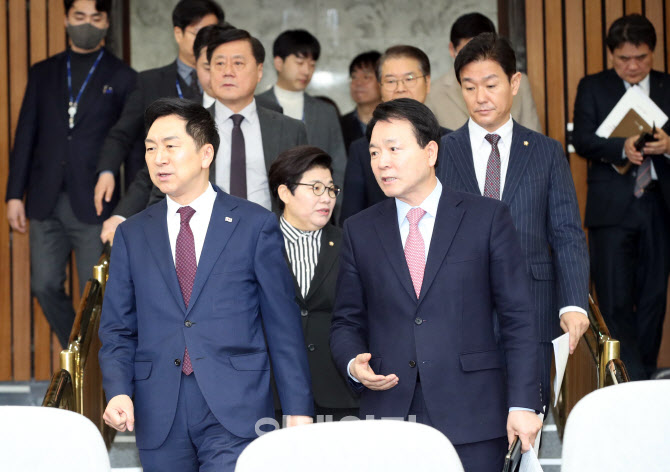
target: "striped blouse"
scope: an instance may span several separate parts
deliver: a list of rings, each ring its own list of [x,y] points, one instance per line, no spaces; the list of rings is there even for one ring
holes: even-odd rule
[[[296,228],[287,222],[283,216],[280,219],[280,227],[284,237],[286,252],[294,275],[300,287],[302,296],[305,297],[309,291],[310,286],[318,260],[320,250],[322,229],[315,231],[303,231]]]

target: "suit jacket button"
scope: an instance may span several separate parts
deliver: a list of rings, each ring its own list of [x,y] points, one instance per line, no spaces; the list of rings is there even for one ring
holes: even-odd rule
[[[314,344],[309,344],[307,347],[307,349],[311,352],[315,351],[316,347]]]
[[[302,311],[301,309],[301,316],[305,317],[308,316],[308,311],[307,309],[303,309]]]
[[[184,324],[185,326],[190,328],[192,326],[192,322],[188,320],[186,320]]]
[[[423,322],[422,318],[418,317],[416,317],[414,321],[416,325],[421,325]]]
[[[409,366],[412,368],[414,368],[416,366],[416,362],[414,360],[410,360],[409,362]]]
[[[181,364],[181,360],[179,359],[175,359],[174,362],[175,366],[180,366]]]

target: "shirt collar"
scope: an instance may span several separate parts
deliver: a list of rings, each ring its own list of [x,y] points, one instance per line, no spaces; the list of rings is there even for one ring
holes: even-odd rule
[[[646,74],[648,75],[644,78],[637,84],[645,94],[649,95],[650,93],[650,74]],[[627,90],[632,86],[634,85],[624,80],[625,89]]]
[[[167,211],[168,217],[175,215],[180,208],[184,206],[189,206],[195,210],[196,214],[204,214],[209,209],[210,213],[217,195],[210,182],[207,187],[204,193],[187,205],[182,205],[173,200],[173,199],[166,194],[167,206]]]
[[[177,61],[177,70],[180,77],[190,84],[191,76],[190,77],[191,72],[195,69],[187,65],[178,58],[177,57],[176,63]]]
[[[513,130],[513,121],[511,115],[508,121],[492,133],[480,126],[471,118],[468,121],[468,128],[472,145],[478,146],[485,141],[485,136],[488,134],[498,134],[503,142],[510,143]]]
[[[426,213],[435,218],[436,216],[438,206],[442,191],[442,185],[438,178],[436,180],[436,185],[434,189],[418,207],[426,211]],[[408,211],[414,207],[396,198],[395,200],[397,209],[398,225],[400,226],[406,218]]]
[[[290,244],[296,244],[299,239],[306,238],[316,239],[320,236],[322,229],[315,231],[304,231],[296,228],[292,225],[282,216],[280,218],[280,227],[284,236]]]
[[[235,113],[222,103],[218,100],[216,100],[215,105],[215,114],[216,120],[220,123],[222,123],[229,119]],[[248,121],[253,124],[257,117],[257,106],[254,98],[251,103],[237,113],[241,115]]]
[[[216,101],[216,99],[207,94],[204,90],[203,93],[203,99],[202,104],[204,108],[209,109]]]

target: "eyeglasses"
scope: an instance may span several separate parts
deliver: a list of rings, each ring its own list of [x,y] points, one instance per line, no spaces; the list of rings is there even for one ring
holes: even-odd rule
[[[332,198],[336,198],[339,194],[341,190],[338,186],[334,185],[330,186],[327,186],[321,182],[316,182],[312,184],[304,183],[296,183],[296,185],[301,185],[311,187],[313,192],[317,196],[322,196],[326,190],[328,190],[328,195]]]
[[[426,77],[424,76],[417,76],[409,75],[402,79],[397,79],[393,78],[385,79],[381,82],[383,88],[388,91],[394,91],[397,87],[399,83],[403,83],[408,89],[413,89],[418,84],[418,79]]]

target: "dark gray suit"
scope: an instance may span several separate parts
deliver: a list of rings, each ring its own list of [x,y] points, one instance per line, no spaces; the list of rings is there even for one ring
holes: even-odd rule
[[[298,121],[258,105],[257,110],[261,131],[264,156],[267,170],[280,153],[287,149],[308,143],[304,125]],[[146,165],[137,175],[126,194],[117,207],[114,214],[127,218],[142,210],[147,206],[160,200],[165,196],[153,185]],[[210,168],[210,181],[214,182],[216,173],[215,168],[216,160]],[[214,116],[214,105],[208,109]]]
[[[321,148],[333,158],[333,179],[336,185],[343,186],[347,155],[344,143],[338,114],[332,105],[304,93],[304,112],[303,120],[307,133],[307,144]],[[274,87],[257,96],[257,104],[273,109],[281,108],[274,93]]]
[[[531,289],[538,318],[538,323],[544,358],[541,373],[544,405],[549,402],[550,384],[549,380],[552,357],[552,339],[561,333],[558,312],[561,307],[574,306],[587,310],[588,302],[589,259],[585,237],[581,224],[575,189],[566,157],[560,144],[554,140],[524,127],[514,122],[512,142],[502,201],[509,206],[526,260],[526,270],[531,279]],[[462,128],[442,138],[440,145],[437,174],[443,184],[453,189],[481,195],[475,172],[467,122]]]

